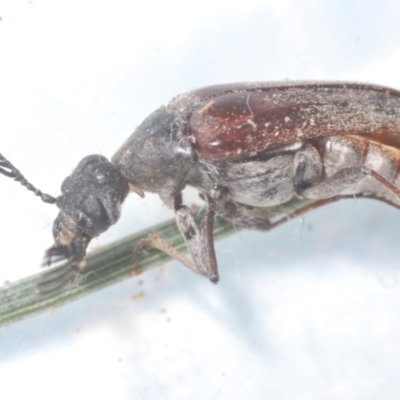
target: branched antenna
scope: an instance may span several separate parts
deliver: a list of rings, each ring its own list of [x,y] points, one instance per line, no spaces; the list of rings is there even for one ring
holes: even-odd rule
[[[47,203],[52,204],[56,203],[57,199],[49,194],[46,194],[37,189],[28,181],[25,178],[15,166],[10,162],[0,153],[0,173],[8,177],[12,178],[16,181],[19,182],[29,190],[33,192],[37,196],[41,198],[43,202]]]

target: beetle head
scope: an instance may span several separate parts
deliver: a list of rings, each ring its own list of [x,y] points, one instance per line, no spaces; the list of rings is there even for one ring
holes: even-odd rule
[[[66,259],[78,264],[85,256],[87,247],[91,239],[101,234],[118,221],[120,214],[120,207],[128,192],[128,183],[123,179],[114,165],[104,157],[100,155],[91,155],[82,159],[72,174],[63,181],[61,188],[62,194],[57,198],[56,205],[61,210],[54,222],[53,228],[54,244],[47,252],[47,263],[50,264],[52,258],[56,261]]]
[[[67,282],[73,280],[79,271],[79,266],[86,254],[86,250],[90,240],[104,232],[119,219],[121,204],[127,195],[129,189],[128,183],[120,174],[117,168],[102,155],[91,155],[83,158],[71,175],[64,180],[61,187],[62,194],[56,198],[40,191],[29,182],[13,164],[0,154],[0,173],[17,181],[41,198],[44,202],[57,205],[60,211],[54,222],[53,228],[54,244],[46,253],[46,264],[50,265],[52,259],[55,261],[68,260],[69,262],[60,276],[48,280],[43,284],[54,283],[58,285],[50,291],[62,286]]]

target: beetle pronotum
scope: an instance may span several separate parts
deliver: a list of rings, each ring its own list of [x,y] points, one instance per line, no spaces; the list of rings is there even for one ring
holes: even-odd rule
[[[47,260],[70,260],[69,269],[59,279],[60,285],[73,281],[79,270],[90,240],[105,231],[119,219],[121,205],[130,190],[142,196],[145,191],[157,193],[167,206],[175,210],[177,224],[186,242],[193,261],[178,257],[187,267],[217,283],[219,278],[212,236],[213,221],[217,215],[249,228],[268,229],[272,226],[266,217],[260,218],[259,209],[285,203],[295,196],[317,200],[312,208],[350,195],[375,198],[400,208],[400,92],[384,87],[355,83],[325,82],[279,82],[275,83],[245,83],[210,86],[181,95],[146,118],[109,161],[101,155],[91,155],[84,158],[62,184],[61,195],[55,198],[35,189],[6,158],[0,155],[0,172],[20,182],[46,202],[56,204],[61,211],[54,223],[53,232],[55,243],[47,252]],[[190,209],[182,202],[182,190],[188,185],[197,188],[206,202],[206,213],[201,223],[197,224]],[[177,256],[167,243],[159,238],[153,238],[150,243],[173,255]]]

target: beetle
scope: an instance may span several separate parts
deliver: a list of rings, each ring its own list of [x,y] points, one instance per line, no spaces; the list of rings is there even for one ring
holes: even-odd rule
[[[370,197],[400,207],[400,92],[389,88],[369,84],[338,82],[278,82],[266,83],[255,82],[216,85],[198,89],[174,98],[170,103],[150,114],[109,160],[101,155],[90,155],[81,160],[74,171],[62,183],[60,196],[56,198],[38,191],[4,156],[0,156],[0,172],[20,182],[46,202],[56,204],[60,211],[53,225],[54,244],[46,253],[47,262],[69,260],[68,269],[58,280],[60,285],[73,281],[80,271],[89,242],[117,222],[120,216],[120,207],[130,190],[143,197],[146,191],[158,194],[165,204],[175,211],[177,224],[186,242],[192,261],[180,256],[161,238],[153,238],[147,242],[178,258],[190,269],[216,283],[219,278],[212,234],[214,218],[220,216],[248,228],[269,229],[273,226],[267,217],[260,217],[259,210],[285,203],[295,197],[317,200],[312,207],[301,209],[297,214],[338,199],[353,196]],[[191,210],[183,203],[182,190],[190,185],[199,191],[206,204],[206,212],[201,222],[197,223]]]

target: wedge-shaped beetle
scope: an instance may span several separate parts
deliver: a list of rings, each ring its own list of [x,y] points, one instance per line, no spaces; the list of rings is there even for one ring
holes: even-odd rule
[[[78,272],[90,240],[105,231],[119,219],[121,205],[130,190],[142,195],[144,191],[157,193],[167,206],[175,210],[177,224],[188,246],[193,262],[184,262],[187,267],[215,282],[219,280],[212,235],[213,221],[217,215],[249,228],[268,229],[271,225],[267,218],[260,218],[259,209],[279,205],[295,197],[316,199],[316,206],[351,194],[378,199],[400,208],[400,92],[388,88],[365,84],[333,82],[279,82],[275,83],[245,83],[210,86],[181,95],[151,114],[135,131],[109,161],[101,155],[88,155],[78,165],[72,174],[65,179],[61,187],[62,194],[57,198],[44,194],[32,186],[10,162],[1,155],[0,172],[19,181],[47,202],[56,204],[61,209],[53,228],[55,243],[47,252],[47,259],[70,260],[70,270],[61,277],[60,285],[73,281]],[[182,201],[182,190],[188,185],[197,188],[206,202],[207,210],[201,223],[197,224],[191,211]],[[157,240],[153,243],[169,253],[170,249],[166,242]]]

